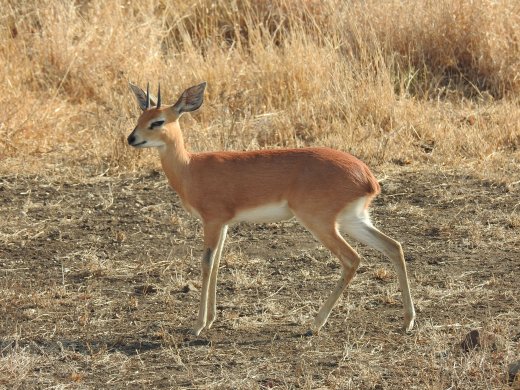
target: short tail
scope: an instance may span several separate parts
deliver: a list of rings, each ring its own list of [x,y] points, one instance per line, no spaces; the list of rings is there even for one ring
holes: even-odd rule
[[[381,188],[379,183],[378,181],[368,167],[365,166],[366,182],[367,199],[365,205],[365,209],[367,209],[374,198],[381,192]]]
[[[369,169],[369,168],[365,166],[367,182],[367,195],[371,196],[372,198],[376,196],[380,193],[381,189],[380,185],[378,181]]]

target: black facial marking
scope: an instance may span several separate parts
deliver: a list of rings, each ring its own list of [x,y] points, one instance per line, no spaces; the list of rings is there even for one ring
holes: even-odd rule
[[[212,252],[211,248],[207,248],[205,252],[203,257],[203,261],[210,265],[211,265],[212,259]]]
[[[164,120],[160,120],[158,121],[152,122],[150,126],[150,129],[154,129],[154,128],[162,126],[165,122]]]

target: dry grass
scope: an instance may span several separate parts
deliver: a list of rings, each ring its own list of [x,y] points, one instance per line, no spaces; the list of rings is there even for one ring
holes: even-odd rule
[[[294,1],[228,2],[199,1],[187,5],[182,2],[30,2],[1,1],[2,12],[0,60],[4,74],[0,128],[2,171],[41,170],[42,166],[67,172],[76,167],[114,172],[151,164],[148,153],[128,153],[123,138],[133,126],[137,111],[126,82],[162,82],[168,100],[173,101],[184,87],[203,79],[209,82],[206,104],[195,122],[186,119],[187,136],[193,149],[233,148],[238,149],[318,144],[331,145],[355,153],[373,165],[386,162],[459,164],[469,161],[480,166],[501,164],[510,172],[518,161],[520,68],[520,10],[517,2],[484,0],[456,2],[384,2]]]
[[[0,98],[0,191],[2,224],[0,235],[0,388],[166,387],[185,388],[349,388],[484,389],[507,388],[506,364],[519,358],[518,248],[520,221],[518,201],[520,144],[520,2],[507,0],[369,1],[310,0],[238,1],[0,1],[0,67],[2,91]],[[203,80],[209,85],[203,110],[182,120],[186,137],[193,150],[273,148],[288,146],[325,145],[352,152],[374,167],[383,185],[383,195],[375,204],[374,217],[388,233],[404,241],[419,318],[415,331],[406,337],[399,331],[401,305],[393,270],[374,253],[364,251],[368,258],[322,334],[309,339],[300,336],[339,273],[337,262],[293,223],[233,228],[223,263],[218,324],[201,340],[188,335],[198,299],[200,225],[184,214],[160,177],[154,152],[129,150],[124,141],[139,114],[126,83],[161,82],[166,101],[174,101],[183,88]],[[495,340],[465,354],[458,345],[470,328],[491,334]]]

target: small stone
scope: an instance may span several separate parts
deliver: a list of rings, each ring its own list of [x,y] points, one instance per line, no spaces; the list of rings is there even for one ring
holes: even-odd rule
[[[194,291],[198,291],[196,287],[191,283],[187,283],[182,289],[181,292],[184,293],[188,293]]]
[[[472,330],[467,334],[463,340],[460,345],[463,352],[469,352],[473,350],[480,349],[490,350],[492,351],[503,350],[505,347],[505,341],[502,337],[491,332],[481,332],[478,330]]]
[[[520,360],[519,360],[508,365],[508,380],[510,384],[514,384],[518,386],[514,388],[520,388]]]
[[[32,319],[36,318],[37,312],[37,310],[33,308],[29,308],[24,310],[23,311],[24,316],[28,319]]]
[[[474,350],[480,347],[480,334],[478,330],[472,330],[465,336],[464,340],[461,343],[461,348],[464,352],[468,352],[472,350]]]

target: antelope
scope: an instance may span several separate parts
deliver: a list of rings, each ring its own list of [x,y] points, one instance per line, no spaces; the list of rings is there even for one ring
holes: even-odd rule
[[[178,195],[184,208],[190,213],[202,220],[204,248],[201,265],[202,271],[202,284],[199,310],[193,331],[197,337],[203,329],[211,328],[216,316],[216,286],[220,260],[229,224],[241,222],[274,222],[295,218],[338,258],[342,267],[342,274],[331,294],[321,307],[307,335],[317,333],[326,322],[333,307],[353,277],[360,263],[360,256],[345,240],[340,233],[345,233],[354,239],[386,255],[396,268],[404,309],[404,329],[409,332],[414,325],[415,311],[411,296],[403,251],[400,243],[387,236],[374,227],[370,219],[368,209],[372,200],[380,191],[379,183],[366,165],[351,154],[323,147],[245,151],[225,151],[193,153],[186,150],[179,122],[183,113],[196,111],[202,105],[206,82],[185,89],[175,104],[168,106],[161,105],[160,84],[157,98],[150,95],[148,84],[146,93],[135,85],[129,84],[142,111],[136,126],[126,141],[135,148],[156,148],[169,184]]]

